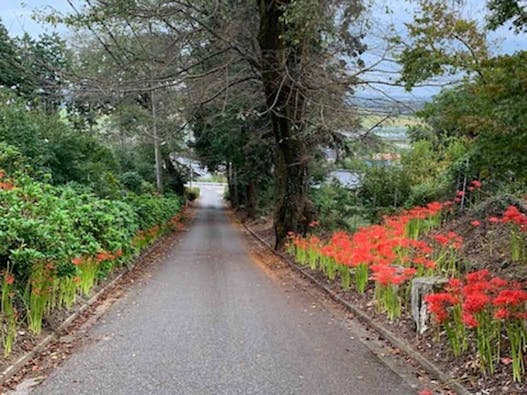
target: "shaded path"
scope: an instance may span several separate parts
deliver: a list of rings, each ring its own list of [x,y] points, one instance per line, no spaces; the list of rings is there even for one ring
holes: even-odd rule
[[[250,260],[239,233],[229,222],[223,211],[219,191],[203,188],[196,220],[182,239],[153,270],[152,276],[145,284],[135,286],[127,296],[114,304],[99,323],[95,324],[89,335],[96,340],[76,353],[32,392],[41,394],[314,394],[412,394],[412,390],[359,341],[354,339],[348,329],[324,308],[312,309],[313,297],[301,292],[288,292]]]

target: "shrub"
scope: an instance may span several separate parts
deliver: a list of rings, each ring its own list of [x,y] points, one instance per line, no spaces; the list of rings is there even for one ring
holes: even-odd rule
[[[411,193],[411,183],[401,168],[394,166],[376,166],[368,169],[364,175],[362,184],[359,190],[359,197],[363,205],[368,209],[368,217],[373,221],[378,221],[383,214],[391,213],[404,205]]]
[[[176,196],[171,196],[124,194],[122,199],[103,199],[90,192],[89,188],[75,184],[57,187],[34,179],[23,173],[13,176],[0,171],[0,267],[2,279],[2,313],[8,322],[8,332],[4,334],[4,351],[9,352],[16,332],[13,328],[16,323],[16,308],[24,309],[30,330],[36,333],[40,332],[45,314],[57,307],[72,306],[78,292],[89,294],[96,281],[116,267],[125,263],[141,248],[154,241],[157,237],[178,224],[182,200]]]
[[[358,200],[355,191],[349,190],[336,183],[331,185],[322,185],[320,188],[311,190],[311,198],[321,226],[325,229],[334,230],[340,228],[348,230],[355,230],[359,227],[368,223],[364,217],[365,211],[362,207],[358,205]]]
[[[136,193],[141,193],[144,179],[135,171],[130,171],[124,173],[119,176],[119,180],[124,187],[130,191]]]
[[[197,199],[200,195],[200,189],[196,187],[192,188],[186,187],[184,193],[185,198],[189,201],[193,201]]]

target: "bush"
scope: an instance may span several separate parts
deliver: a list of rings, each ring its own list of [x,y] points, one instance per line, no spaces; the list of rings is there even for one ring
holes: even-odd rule
[[[434,201],[439,201],[446,200],[448,196],[451,188],[448,184],[439,182],[426,182],[419,184],[411,186],[411,192],[405,204],[405,205],[409,207],[416,206],[422,206]]]
[[[379,221],[384,214],[388,214],[393,212],[404,205],[408,199],[411,192],[411,182],[400,167],[392,166],[376,166],[368,169],[364,175],[362,184],[359,190],[359,196],[360,200],[368,212],[368,218],[373,221]]]
[[[333,184],[329,185],[322,185],[320,188],[311,190],[311,199],[316,212],[316,216],[322,228],[330,230],[343,229],[353,231],[367,223],[364,217],[365,212],[363,208],[357,204],[358,200],[355,192],[342,187],[338,184]]]
[[[123,173],[119,176],[119,180],[124,187],[128,190],[135,193],[141,193],[143,185],[144,179],[135,171],[131,171]]]
[[[98,197],[86,186],[75,184],[57,187],[34,179],[24,173],[12,174],[0,171],[0,262],[2,290],[2,315],[13,318],[9,324],[16,329],[15,315],[6,316],[10,311],[24,311],[31,331],[37,333],[41,330],[43,316],[57,307],[70,307],[74,302],[78,291],[88,295],[99,277],[104,276],[114,268],[127,262],[142,248],[154,241],[160,235],[176,226],[181,208],[181,199],[176,196],[121,194],[123,199],[105,199]],[[2,153],[11,152],[5,147],[0,148],[0,163],[4,164],[10,161],[2,161]],[[19,159],[15,149],[9,157]],[[10,331],[8,344],[17,331]]]
[[[175,195],[165,196],[151,195],[147,194],[139,195],[131,193],[125,197],[125,201],[134,209],[135,213],[138,217],[139,225],[140,229],[148,229],[152,227],[166,222],[176,213],[180,211],[181,207],[181,199]]]
[[[184,196],[186,200],[191,201],[193,201],[200,197],[200,189],[196,187],[192,188],[186,187],[184,192]]]

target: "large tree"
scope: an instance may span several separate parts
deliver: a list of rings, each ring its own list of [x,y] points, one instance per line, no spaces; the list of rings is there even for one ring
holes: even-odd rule
[[[351,34],[350,23],[356,21],[362,10],[361,3],[352,1],[344,5],[330,1],[287,1],[257,0],[260,18],[258,36],[261,75],[266,101],[270,115],[275,143],[276,156],[275,161],[276,205],[274,222],[277,246],[281,244],[289,231],[304,231],[309,219],[310,206],[308,198],[309,165],[314,152],[309,149],[310,135],[317,128],[324,128],[324,112],[329,108],[345,108],[344,94],[352,91],[354,79],[345,73],[346,62],[338,56],[357,56],[363,48],[357,38]]]
[[[469,171],[473,177],[484,177],[496,184],[509,186],[526,181],[527,136],[526,123],[527,106],[525,81],[527,76],[526,60],[527,51],[519,51],[510,55],[493,56],[487,48],[486,31],[474,20],[468,19],[455,5],[436,0],[421,0],[419,13],[412,23],[408,25],[409,31],[408,45],[399,57],[403,67],[402,79],[408,88],[434,77],[449,75],[451,79],[457,80],[455,85],[443,90],[421,113],[438,136],[464,138],[470,142],[468,155],[464,162],[464,171]],[[522,34],[522,18],[523,12],[515,1],[492,1],[488,3],[490,27],[494,28],[510,19],[514,21],[518,34]]]

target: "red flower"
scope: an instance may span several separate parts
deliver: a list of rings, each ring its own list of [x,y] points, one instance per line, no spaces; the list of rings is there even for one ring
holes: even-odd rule
[[[464,324],[471,328],[475,328],[478,326],[478,322],[477,321],[473,315],[469,313],[463,312],[462,316],[462,320]]]
[[[499,277],[495,277],[490,280],[490,284],[496,289],[500,289],[505,287],[509,285],[509,283],[505,280]]]
[[[448,244],[450,239],[444,235],[440,234],[434,236],[435,241],[442,245],[446,245]]]
[[[518,289],[507,289],[501,291],[496,297],[493,301],[493,304],[497,306],[519,306],[524,304],[527,300],[527,291],[522,290]]]
[[[312,228],[317,227],[319,225],[319,221],[315,220],[313,221],[311,221],[308,226]]]
[[[451,278],[448,283],[448,288],[452,291],[460,291],[462,286],[462,283],[460,279],[455,278]]]
[[[475,221],[471,221],[470,224],[475,227],[479,227],[481,224],[481,222],[477,220],[473,220]]]
[[[485,309],[491,302],[490,297],[483,293],[472,293],[465,296],[465,300],[463,304],[463,308],[464,312],[470,313],[470,314],[479,312]]]
[[[459,301],[452,294],[445,292],[440,293],[430,294],[425,296],[425,301],[427,304],[428,311],[434,314],[436,320],[440,323],[444,322],[449,318],[449,314],[447,308],[451,306],[456,305]]]
[[[487,269],[483,269],[483,270],[476,271],[469,273],[465,276],[466,280],[468,283],[479,282],[488,280],[488,279],[490,275],[489,271]]]
[[[488,220],[489,222],[493,223],[497,223],[501,222],[499,218],[494,216],[493,217],[489,217]]]
[[[507,319],[509,318],[511,314],[509,310],[505,308],[500,308],[502,309],[497,310],[494,316],[497,319]]]
[[[478,188],[478,189],[482,187],[482,183],[481,182],[477,180],[473,180],[471,183],[471,184],[474,188]]]
[[[73,265],[77,266],[81,264],[83,261],[84,260],[80,257],[75,257],[77,258],[73,258],[72,261]]]

